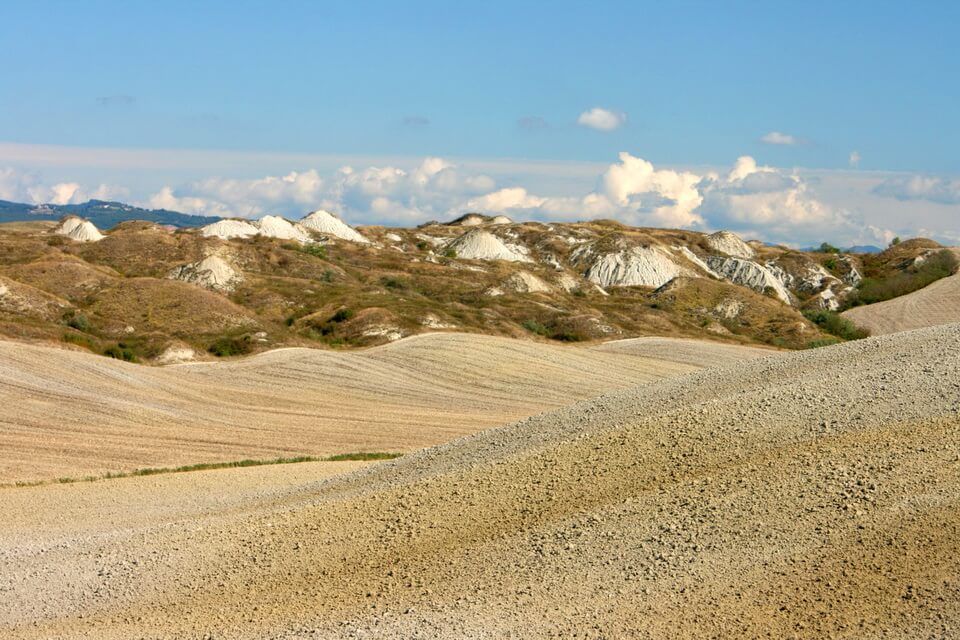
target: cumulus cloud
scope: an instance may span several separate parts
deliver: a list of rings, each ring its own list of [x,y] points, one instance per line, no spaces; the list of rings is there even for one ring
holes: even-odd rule
[[[307,169],[248,179],[215,176],[160,188],[133,200],[132,204],[221,217],[257,217],[268,213],[297,218],[318,207],[333,211],[354,223],[414,225],[431,219],[446,220],[469,211],[507,215],[518,220],[585,220],[611,217],[627,224],[704,230],[729,229],[751,237],[797,245],[817,243],[825,239],[838,243],[883,244],[893,236],[892,232],[863,218],[854,202],[848,208],[823,201],[816,193],[824,193],[823,185],[798,173],[760,164],[750,156],[740,157],[725,170],[693,171],[659,167],[645,159],[623,151],[616,161],[597,171],[594,187],[584,186],[560,195],[550,186],[534,188],[516,182],[512,173],[507,184],[499,184],[490,176],[437,157],[428,157],[413,165],[342,166],[325,170]],[[92,198],[126,200],[116,188],[103,185],[91,188],[73,180],[47,184],[37,174],[0,168],[0,199],[40,203],[77,203]],[[939,178],[905,179],[885,181],[878,190],[904,199],[937,198],[945,202],[960,202],[960,181]],[[897,223],[898,236],[908,232]],[[876,203],[885,201],[865,191]]]
[[[727,228],[750,236],[797,244],[823,238],[841,238],[862,241],[886,241],[894,235],[888,230],[871,227],[851,211],[826,204],[813,196],[807,183],[799,176],[771,167],[758,165],[752,157],[745,156],[738,159],[726,176],[707,175],[698,186],[704,200],[698,212],[711,228]]]
[[[951,178],[917,175],[911,176],[900,176],[887,179],[876,186],[873,191],[877,195],[892,198],[903,201],[920,200],[949,205],[960,204],[960,178]]]
[[[0,200],[20,202],[31,204],[54,204],[59,205],[83,203],[91,199],[106,200],[120,199],[128,195],[128,189],[104,184],[88,189],[75,182],[64,182],[45,185],[38,174],[9,167],[0,169]]]
[[[610,165],[600,177],[597,189],[581,197],[545,197],[532,194],[522,187],[507,188],[469,200],[463,209],[505,214],[520,218],[571,220],[612,217],[631,224],[680,227],[698,227],[704,222],[695,211],[702,199],[696,187],[702,178],[694,173],[657,169],[649,162],[625,152],[619,155],[619,162]]]
[[[255,217],[270,213],[298,218],[311,209],[322,208],[337,211],[352,221],[405,224],[421,222],[428,217],[446,215],[447,211],[471,197],[494,191],[496,184],[488,175],[463,173],[457,166],[442,158],[428,157],[411,170],[391,166],[358,168],[343,166],[325,178],[315,170],[295,171],[285,175],[243,180],[214,177],[174,187],[166,186],[147,200],[149,206],[177,210],[204,215]]]
[[[599,107],[595,107],[581,113],[578,117],[577,122],[580,126],[602,131],[612,131],[624,125],[626,121],[627,117],[626,113],[613,111]]]
[[[774,145],[783,145],[790,146],[799,144],[801,141],[795,136],[777,131],[771,131],[760,138],[762,143]]]
[[[861,154],[857,150],[851,151],[848,157],[848,163],[850,167],[855,168],[859,166],[861,159]]]
[[[886,230],[872,230],[847,210],[829,206],[816,198],[800,176],[760,164],[750,156],[739,157],[726,172],[704,174],[656,167],[648,160],[624,152],[599,175],[595,188],[586,194],[561,196],[535,193],[520,185],[499,186],[487,175],[470,173],[444,158],[428,157],[411,169],[391,166],[343,167],[324,177],[312,170],[250,180],[210,178],[174,188],[166,187],[149,199],[149,206],[217,216],[257,216],[272,212],[297,218],[315,207],[337,211],[350,221],[407,225],[431,219],[446,219],[468,211],[508,215],[516,219],[569,220],[612,218],[634,225],[708,230],[726,228],[754,237],[798,243],[841,236],[860,239],[885,238]]]

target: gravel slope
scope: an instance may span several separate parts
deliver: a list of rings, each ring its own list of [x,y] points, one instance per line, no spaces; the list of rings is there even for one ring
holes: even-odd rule
[[[663,350],[660,339],[649,343],[642,339],[613,347],[568,347],[476,335],[431,334],[360,352],[283,349],[242,360],[165,368],[143,367],[85,353],[0,341],[0,482],[80,476],[140,468],[309,454],[324,455],[356,451],[409,451],[617,389],[685,373],[697,368],[770,353],[763,350],[687,340],[676,341],[676,349]]]
[[[951,638],[960,633],[960,327],[954,324],[809,351],[762,358],[626,389],[318,483],[307,483],[183,521],[127,529],[113,524],[71,536],[69,527],[52,534],[37,526],[6,534],[0,553],[0,636],[18,638],[479,638],[530,637],[659,638],[832,637]],[[52,510],[65,487],[48,486],[43,508]],[[109,500],[114,482],[89,484]]]

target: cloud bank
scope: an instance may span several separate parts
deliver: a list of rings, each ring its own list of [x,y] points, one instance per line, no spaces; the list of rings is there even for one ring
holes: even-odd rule
[[[951,178],[916,175],[911,176],[899,176],[887,179],[874,188],[874,193],[881,196],[893,198],[903,201],[910,201],[923,200],[936,203],[950,205],[960,204],[960,178]]]
[[[36,173],[23,171],[13,168],[0,168],[0,200],[41,204],[44,203],[61,205],[82,203],[92,199],[105,200],[126,198],[130,192],[122,187],[102,184],[90,189],[86,188],[75,182],[63,182],[50,185],[43,184]]]
[[[507,215],[517,220],[568,221],[608,218],[632,225],[708,230],[729,229],[752,238],[803,246],[825,240],[840,244],[883,244],[895,235],[914,235],[921,226],[930,235],[949,241],[960,206],[960,180],[928,177],[804,172],[767,166],[746,155],[724,169],[692,170],[660,167],[639,156],[623,151],[610,165],[576,169],[589,172],[573,181],[562,166],[537,170],[560,172],[545,181],[524,162],[505,172],[489,163],[474,163],[474,170],[444,158],[428,157],[415,162],[385,160],[377,164],[336,163],[320,169],[308,167],[250,179],[218,175],[182,182],[155,183],[132,194],[118,185],[87,185],[71,180],[47,184],[36,173],[0,168],[0,199],[38,203],[79,203],[91,198],[124,200],[142,206],[224,217],[256,217],[269,213],[298,218],[317,207],[335,211],[351,222],[407,226],[431,220],[445,220],[469,211]],[[925,207],[925,216],[899,214],[900,201],[909,201],[912,213]]]
[[[624,152],[597,177],[594,189],[580,195],[559,196],[535,193],[520,185],[500,186],[488,175],[470,172],[443,158],[427,158],[411,170],[392,166],[343,167],[325,176],[312,169],[250,180],[213,177],[173,187],[167,186],[146,200],[148,206],[208,215],[252,217],[275,212],[295,218],[314,208],[335,210],[352,222],[404,225],[447,219],[468,211],[507,215],[518,220],[567,221],[610,218],[635,226],[653,226],[703,230],[730,229],[752,237],[797,244],[826,238],[865,242],[886,242],[894,232],[870,226],[849,210],[828,205],[814,196],[807,182],[797,174],[758,164],[752,157],[742,156],[727,171],[702,173],[656,167],[648,160]]]

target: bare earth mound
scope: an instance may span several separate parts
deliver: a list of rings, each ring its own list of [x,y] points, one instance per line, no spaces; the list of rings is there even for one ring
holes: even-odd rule
[[[842,314],[858,325],[870,331],[872,335],[880,335],[960,321],[960,273],[937,281],[919,290],[906,295],[882,302],[853,308]]]
[[[617,389],[688,372],[698,367],[771,353],[765,350],[678,339],[673,350],[661,350],[662,339],[650,339],[653,353],[647,357],[644,339],[593,348],[567,347],[475,335],[432,334],[365,351],[339,352],[304,349],[277,350],[244,360],[164,368],[138,366],[79,352],[0,341],[0,483],[208,462],[301,455],[325,455],[355,451],[409,451]],[[168,282],[164,285],[230,307],[228,300],[182,283]]]
[[[960,325],[950,325],[810,351],[758,359],[620,391],[321,483],[303,485],[192,517],[132,527],[107,522],[78,534],[66,528],[23,525],[0,505],[0,585],[0,628],[6,637],[189,638],[415,638],[592,637],[598,638],[757,637],[956,637],[960,623]],[[69,502],[72,487],[52,486],[34,502],[58,516],[57,501]],[[107,504],[113,482],[88,485],[102,490]]]

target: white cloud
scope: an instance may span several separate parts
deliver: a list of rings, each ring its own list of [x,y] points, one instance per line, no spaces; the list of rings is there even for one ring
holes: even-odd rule
[[[595,107],[583,112],[578,116],[577,123],[581,126],[603,131],[612,131],[624,125],[626,121],[627,117],[626,113],[613,111],[599,107]]]
[[[38,174],[9,167],[0,169],[0,200],[16,201],[31,204],[54,204],[59,205],[83,203],[91,199],[106,200],[121,199],[130,193],[124,188],[102,184],[92,189],[87,189],[75,182],[63,182],[50,185],[44,184]]]
[[[213,215],[259,216],[265,213],[277,213],[295,218],[314,208],[328,208],[355,222],[409,225],[432,219],[448,219],[470,210],[491,214],[504,213],[516,219],[567,220],[613,218],[632,225],[709,230],[727,228],[756,237],[796,244],[825,239],[885,237],[886,230],[872,230],[848,210],[826,205],[812,194],[807,183],[798,175],[759,164],[751,156],[740,157],[726,173],[702,173],[654,167],[651,162],[624,152],[599,175],[595,189],[582,195],[560,196],[536,193],[521,185],[498,187],[488,175],[467,172],[446,159],[427,157],[410,170],[392,166],[342,167],[326,177],[313,170],[249,180],[210,178],[175,188],[166,187],[149,199],[149,206]]]
[[[407,159],[358,159],[348,162],[311,164],[301,157],[273,159],[281,169],[253,179],[236,178],[235,174],[250,174],[251,166],[219,167],[217,176],[185,181],[161,177],[138,187],[132,198],[117,187],[84,183],[81,173],[48,167],[57,179],[45,181],[38,170],[0,169],[0,199],[24,202],[81,202],[89,198],[122,200],[151,207],[220,216],[257,216],[272,212],[295,219],[318,207],[335,211],[354,223],[414,225],[431,219],[442,220],[473,210],[494,214],[502,212],[517,220],[583,220],[610,217],[631,225],[677,227],[704,230],[728,228],[750,237],[802,246],[828,240],[836,244],[883,244],[892,234],[910,238],[923,228],[928,235],[948,241],[960,212],[960,180],[847,171],[786,170],[758,164],[751,156],[740,157],[730,167],[694,171],[659,167],[644,158],[625,153],[608,165],[576,163],[531,163],[516,161],[468,161],[455,163],[443,158]],[[288,171],[290,166],[310,167],[306,170]],[[90,173],[85,162],[77,164]]]
[[[446,214],[449,209],[471,197],[494,191],[496,185],[492,178],[483,174],[468,174],[443,158],[429,157],[410,170],[389,166],[371,166],[359,169],[346,164],[324,178],[317,170],[295,171],[282,176],[271,176],[249,180],[242,180],[213,177],[174,187],[166,186],[146,200],[149,206],[205,215],[256,217],[269,213],[298,218],[311,209],[322,208],[333,210],[356,222],[410,224]]]
[[[795,136],[777,131],[772,131],[762,136],[760,140],[764,143],[774,145],[786,145],[788,146],[800,144],[801,141]]]
[[[29,199],[29,190],[35,181],[35,176],[30,173],[21,171],[11,167],[0,168],[0,200],[15,201],[23,201]]]
[[[504,213],[518,218],[557,219],[588,219],[600,217],[614,217],[630,224],[681,227],[699,227],[703,221],[695,212],[702,199],[696,187],[702,178],[694,173],[657,169],[649,162],[625,152],[619,155],[619,162],[610,165],[600,177],[598,188],[582,197],[544,197],[528,193],[526,189],[518,187],[504,189],[469,200],[464,209],[492,213]]]
[[[917,175],[893,177],[883,181],[874,188],[874,194],[903,201],[923,200],[948,205],[960,204],[960,178],[949,178]]]
[[[855,168],[859,166],[861,159],[861,154],[857,150],[851,151],[848,157],[848,163],[850,167]]]
[[[704,198],[702,206],[697,210],[711,228],[727,228],[746,235],[798,245],[822,239],[872,241],[887,239],[893,235],[887,229],[871,228],[853,212],[824,203],[812,194],[808,184],[801,176],[768,166],[759,166],[753,158],[745,156],[738,159],[727,177],[707,176],[699,186]]]

